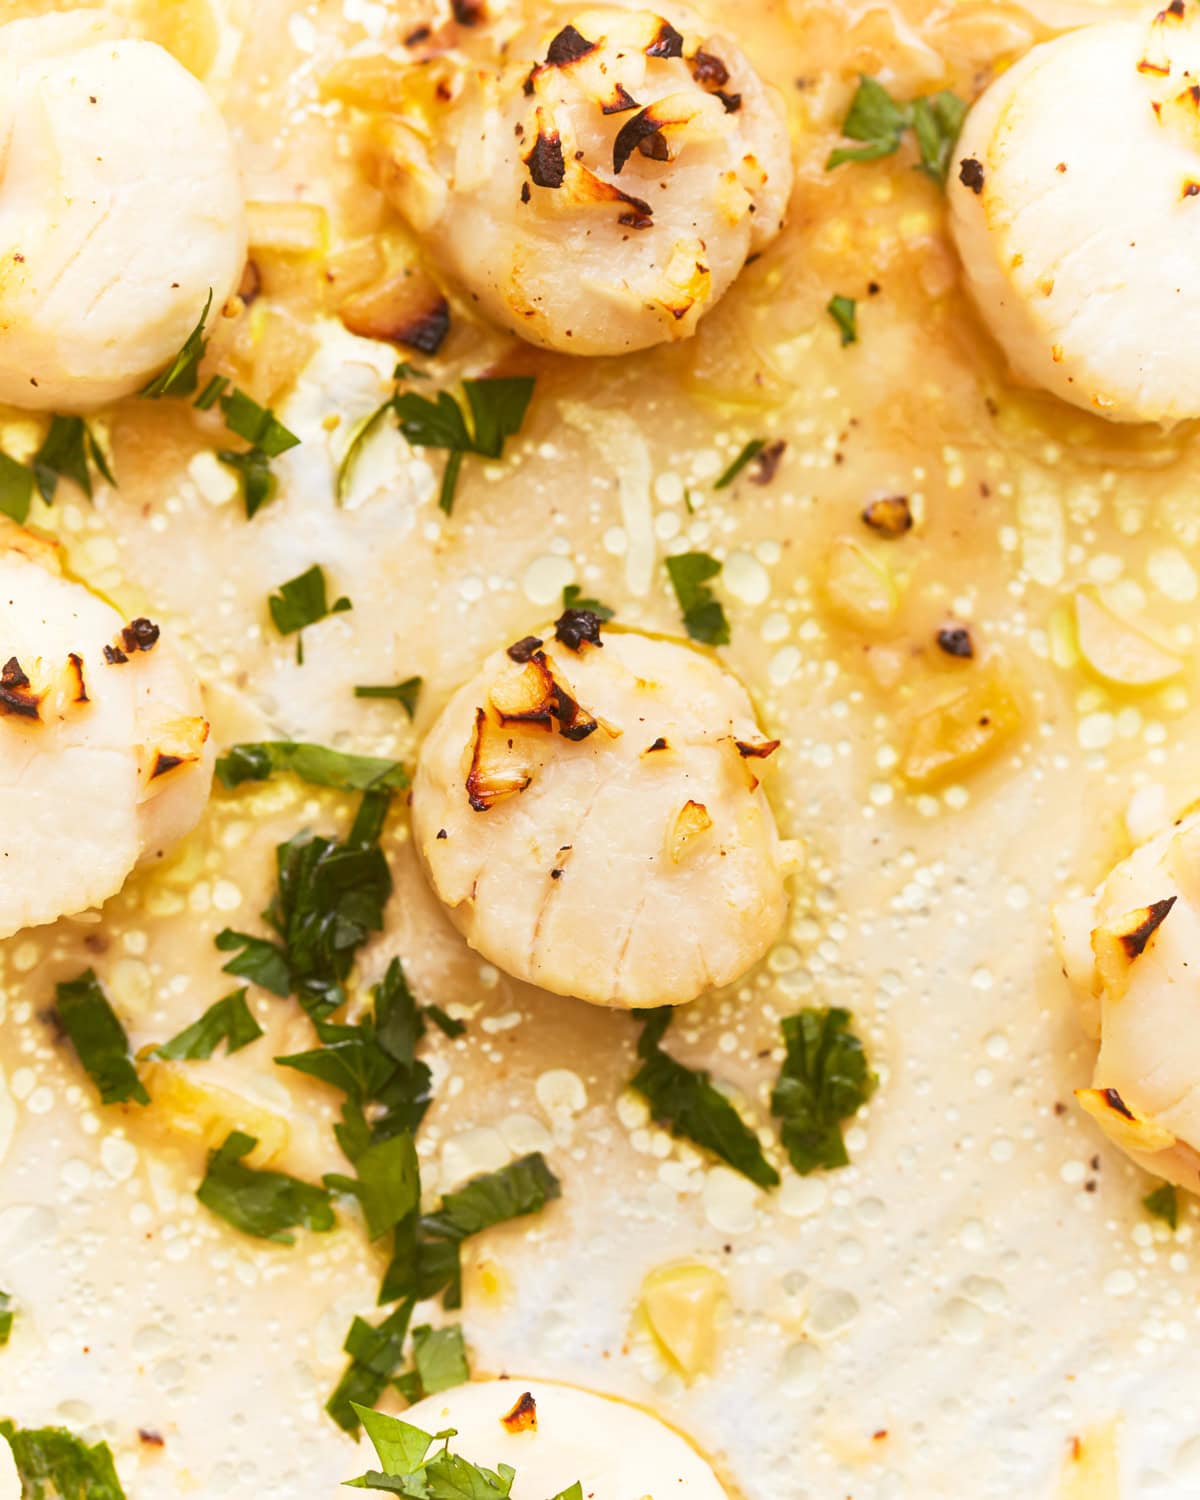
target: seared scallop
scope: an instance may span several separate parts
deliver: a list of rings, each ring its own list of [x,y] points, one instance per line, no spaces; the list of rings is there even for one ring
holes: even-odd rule
[[[217,307],[235,290],[244,264],[246,243],[241,183],[230,133],[202,85],[160,46],[125,37],[98,11],[82,11],[14,21],[0,28],[0,400],[29,408],[82,411],[134,392],[172,360],[198,319],[211,292]]]
[[[1200,959],[1200,812],[1193,812],[1122,860],[1093,894],[1055,908],[1055,935],[1064,969],[1077,994],[1085,1026],[1101,1043],[1091,1088],[1078,1091],[1080,1103],[1110,1137],[1146,1169],[1194,1191],[1200,1191],[1200,1031],[1194,1019]]]
[[[1200,259],[1196,254],[1200,215],[1200,10],[1194,0],[1175,0],[1150,25],[1125,21],[1091,25],[1037,47],[990,86],[970,113],[954,157],[949,186],[953,225],[969,287],[1016,375],[1078,406],[1115,420],[1168,422],[1200,415]]]
[[[536,344],[583,355],[614,354],[687,337],[734,281],[750,254],[760,251],[780,229],[793,179],[789,139],[782,103],[729,36],[714,33],[689,12],[598,6],[585,9],[547,8],[532,27],[497,47],[484,63],[446,70],[418,107],[380,126],[387,189],[438,258],[491,317]]]
[[[55,547],[8,523],[0,533],[0,635],[7,655],[0,667],[0,937],[97,906],[115,893],[138,862],[156,858],[196,823],[206,803],[212,775],[212,755],[197,683],[149,619],[124,620],[112,606],[60,572]]]
[[[471,1382],[419,1402],[403,1414],[403,1421],[430,1435],[451,1431],[450,1451],[489,1471],[506,1464],[516,1471],[511,1500],[545,1500],[546,1496],[569,1494],[578,1483],[584,1496],[599,1500],[728,1500],[728,1493],[709,1465],[683,1436],[651,1414],[626,1402],[555,1382],[506,1379]],[[378,1466],[363,1440],[364,1456],[372,1469]]]
[[[434,887],[471,946],[506,972],[555,992],[610,1006],[634,1008],[688,1002],[707,989],[734,980],[763,955],[779,931],[787,906],[785,883],[795,849],[781,840],[761,783],[778,744],[760,731],[746,689],[713,658],[680,642],[627,630],[598,630],[594,616],[569,612],[554,626],[496,653],[449,702],[421,748],[413,790],[413,833]]]

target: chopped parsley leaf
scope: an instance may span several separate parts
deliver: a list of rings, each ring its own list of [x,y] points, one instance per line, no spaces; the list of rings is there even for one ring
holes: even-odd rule
[[[523,1157],[496,1171],[476,1177],[442,1199],[439,1209],[397,1230],[395,1253],[384,1279],[379,1301],[386,1303],[408,1297],[422,1299],[443,1293],[443,1305],[449,1309],[461,1306],[460,1245],[465,1239],[503,1222],[542,1211],[546,1204],[561,1195],[561,1184],[539,1152]]]
[[[418,1209],[420,1193],[420,1173],[412,1133],[405,1132],[361,1145],[361,1138],[353,1139],[355,1177],[337,1173],[326,1173],[322,1181],[329,1190],[356,1197],[363,1211],[369,1240],[377,1240]],[[338,1132],[343,1144],[360,1135],[358,1116],[348,1132]],[[297,1067],[296,1058],[277,1058],[277,1063]]]
[[[0,451],[0,512],[20,524],[24,524],[28,517],[33,493],[34,474],[31,468],[19,463],[8,455]]]
[[[713,487],[716,491],[728,488],[742,472],[766,447],[766,439],[754,439],[747,442],[735,458],[715,482]]]
[[[357,1411],[377,1401],[403,1362],[408,1329],[415,1303],[408,1299],[376,1326],[359,1317],[354,1318],[343,1349],[352,1360],[326,1404],[326,1411],[343,1431],[356,1435],[361,1424]]]
[[[580,586],[572,583],[564,587],[562,597],[563,610],[593,613],[603,623],[609,621],[614,617],[615,611],[597,599],[584,597]]]
[[[221,462],[235,469],[241,477],[246,514],[249,520],[275,495],[275,480],[270,468],[270,461],[300,444],[300,439],[282,424],[271,409],[262,406],[240,389],[227,393],[217,392],[209,404],[219,401],[227,429],[245,439],[251,446],[245,450],[222,450],[216,455]],[[210,394],[206,388],[202,401]]]
[[[857,303],[855,299],[839,294],[832,297],[826,309],[840,331],[842,347],[858,342],[857,321]]]
[[[515,1477],[515,1469],[501,1462],[495,1472],[474,1464],[448,1449],[453,1430],[433,1435],[396,1418],[358,1406],[354,1408],[374,1446],[382,1468],[346,1482],[346,1486],[381,1491],[394,1495],[423,1497],[427,1500],[508,1500]],[[442,1446],[431,1453],[434,1443],[441,1441]]]
[[[401,763],[380,758],[345,753],[314,744],[287,741],[236,744],[216,761],[216,775],[224,787],[232,789],[246,782],[268,780],[273,774],[287,772],[312,785],[347,791],[400,790],[408,787],[408,777]]]
[[[427,1324],[413,1329],[413,1359],[417,1381],[417,1398],[421,1399],[464,1384],[470,1379],[470,1371],[461,1327],[455,1324],[435,1330]]]
[[[413,676],[395,685],[365,686],[354,686],[354,697],[361,699],[379,699],[394,700],[402,705],[410,721],[414,719],[421,689],[423,685],[423,677]]]
[[[1179,1211],[1177,1190],[1173,1184],[1163,1183],[1143,1198],[1142,1202],[1145,1209],[1153,1216],[1164,1221],[1173,1232],[1178,1226]]]
[[[242,1160],[257,1146],[256,1138],[237,1130],[230,1133],[220,1148],[210,1153],[206,1174],[195,1196],[212,1213],[248,1235],[289,1246],[295,1243],[290,1230],[300,1225],[321,1233],[331,1230],[336,1222],[327,1191],[278,1172],[248,1168]]]
[[[103,451],[91,430],[82,417],[53,415],[43,443],[32,459],[32,468],[39,492],[47,504],[53,503],[60,477],[74,482],[89,500],[94,497],[92,470],[93,466],[109,484],[115,486],[116,482]]]
[[[235,952],[235,956],[223,966],[223,971],[248,980],[276,995],[285,998],[291,994],[292,983],[286,955],[279,946],[267,940],[226,928],[215,937],[215,946],[222,952]]]
[[[102,1441],[90,1447],[73,1434],[62,1428],[18,1429],[9,1421],[0,1422],[0,1434],[9,1444],[21,1483],[21,1500],[126,1500],[108,1445]]]
[[[150,1099],[130,1056],[127,1035],[93,972],[90,968],[71,981],[56,986],[56,1009],[63,1026],[82,1064],[98,1090],[103,1105],[131,1101],[149,1105]]]
[[[203,411],[210,410],[229,387],[230,381],[228,377],[221,375],[213,375],[193,403],[194,408]]]
[[[693,640],[715,646],[728,644],[731,638],[729,624],[722,605],[707,585],[707,581],[720,575],[722,564],[704,552],[689,552],[666,558],[667,570],[681,609],[687,634]]]
[[[268,604],[273,622],[281,635],[285,636],[302,631],[306,627],[319,622],[332,615],[348,611],[353,607],[350,599],[344,596],[329,605],[324,571],[319,564],[315,564],[305,572],[282,584],[276,593],[269,595]],[[298,641],[297,660],[303,662],[302,644]]]
[[[580,1481],[576,1481],[575,1483],[555,1497],[552,1500],[584,1500],[582,1486]]]
[[[205,330],[213,299],[213,292],[210,288],[207,300],[196,325],[169,366],[147,384],[139,393],[141,397],[149,399],[190,396],[196,391],[198,384],[198,368],[208,347]]]
[[[451,514],[462,459],[467,453],[497,460],[501,457],[506,440],[520,431],[536,384],[532,377],[502,377],[463,380],[463,390],[471,419],[469,425],[462,404],[446,391],[439,391],[435,401],[411,391],[396,394],[391,404],[404,437],[415,446],[445,449],[449,454],[443,476],[439,504],[445,514]]]
[[[685,1067],[661,1049],[660,1043],[672,1020],[671,1009],[664,1007],[654,1011],[638,1013],[645,1024],[637,1049],[642,1064],[630,1085],[646,1099],[655,1120],[670,1129],[672,1133],[708,1149],[749,1180],[764,1188],[778,1186],[779,1175],[767,1160],[756,1135],[725,1096],[712,1085],[708,1072]]]
[[[12,1296],[0,1290],[0,1347],[6,1346],[10,1340],[15,1315]]]
[[[960,132],[967,106],[948,89],[907,103],[896,101],[876,79],[863,75],[842,125],[842,135],[862,145],[836,148],[827,159],[826,170],[831,170],[844,163],[875,160],[896,153],[906,131],[912,128],[920,155],[919,169],[941,185],[945,182],[954,144]]]
[[[842,1008],[807,1008],[781,1022],[787,1054],[771,1099],[772,1112],[782,1120],[781,1137],[795,1171],[801,1174],[848,1165],[848,1160],[840,1123],[855,1113],[870,1097],[879,1081],[868,1065],[861,1042],[850,1029],[851,1015]]]
[[[440,1007],[436,1005],[426,1005],[423,1012],[449,1039],[456,1039],[466,1034],[467,1028],[465,1023],[450,1016]]]
[[[242,988],[213,1003],[198,1020],[169,1041],[155,1049],[154,1055],[169,1060],[185,1060],[208,1059],[223,1041],[228,1055],[237,1052],[263,1035],[262,1029],[252,1015],[246,1001],[246,989]]]

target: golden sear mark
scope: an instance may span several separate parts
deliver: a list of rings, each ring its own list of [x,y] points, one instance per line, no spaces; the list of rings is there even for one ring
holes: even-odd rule
[[[1097,972],[1107,998],[1114,1001],[1121,1000],[1127,991],[1133,962],[1140,958],[1175,904],[1178,897],[1172,896],[1126,913],[1110,922],[1097,927],[1091,934],[1091,944]]]
[[[532,1393],[527,1391],[522,1394],[509,1412],[499,1419],[510,1433],[517,1433],[537,1430],[537,1412],[536,1403]]]
[[[1174,1147],[1177,1138],[1170,1130],[1141,1114],[1127,1103],[1120,1093],[1113,1087],[1076,1090],[1076,1096],[1081,1106],[1101,1127],[1109,1138],[1127,1150],[1151,1154]]]
[[[532,768],[520,759],[514,759],[515,746],[500,724],[496,723],[484,708],[476,708],[475,727],[470,766],[466,779],[466,791],[470,805],[475,812],[487,812],[499,802],[526,790],[533,781]]]

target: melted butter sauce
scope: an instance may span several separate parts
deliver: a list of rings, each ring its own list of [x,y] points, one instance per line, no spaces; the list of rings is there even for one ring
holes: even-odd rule
[[[703,1441],[749,1494],[801,1499],[1053,1495],[1070,1438],[1122,1414],[1121,1447],[1133,1492],[1176,1493],[1200,1450],[1193,1209],[1173,1236],[1138,1213],[1143,1181],[1069,1105],[1092,1068],[1049,948],[1047,904],[1072,883],[1092,882],[1127,845],[1126,808],[1163,816],[1195,796],[1195,673],[1136,697],[1087,675],[1060,627],[1076,588],[1102,584],[1192,658],[1200,561],[1195,433],[1117,429],[1012,386],[962,293],[939,192],[901,157],[827,174],[822,167],[859,71],[879,74],[900,98],[948,85],[966,96],[1052,30],[1118,6],[742,1],[722,18],[789,99],[800,175],[788,228],[686,345],[609,363],[533,355],[459,317],[436,371],[447,378],[502,360],[538,373],[537,403],[503,464],[468,468],[449,522],[435,509],[438,461],[387,451],[367,492],[338,512],[329,483],[339,441],[322,416],[365,411],[386,392],[389,361],[326,329],[317,360],[283,408],[306,442],[280,464],[281,496],[251,524],[197,455],[215,443],[181,412],[126,403],[105,418],[121,488],[35,512],[91,584],[178,633],[202,672],[221,739],[299,736],[408,759],[439,705],[497,641],[521,637],[573,579],[645,628],[679,629],[660,558],[686,545],[722,555],[733,665],[783,744],[771,786],[784,833],[807,844],[788,929],[761,970],[678,1017],[671,1049],[712,1069],[765,1125],[781,1017],[808,1003],[849,1005],[883,1079],[850,1133],[851,1168],[763,1195],[655,1128],[624,1087],[634,1068],[632,1021],[516,986],[467,952],[420,879],[399,808],[385,840],[397,884],[386,931],[361,957],[364,987],[399,953],[418,993],[468,1020],[467,1038],[428,1040],[438,1091],[418,1145],[430,1194],[528,1149],[544,1149],[565,1183],[560,1205],[469,1246],[464,1324],[480,1372],[523,1367],[642,1400]],[[340,1346],[351,1317],[371,1310],[382,1262],[352,1222],[283,1250],[237,1238],[194,1201],[204,1142],[136,1111],[103,1110],[43,1019],[55,982],[93,964],[140,1048],[171,1035],[231,987],[210,939],[225,924],[260,932],[275,844],[301,827],[344,828],[346,805],[286,782],[215,797],[198,833],[96,914],[15,938],[0,949],[0,1282],[19,1303],[13,1343],[0,1356],[0,1406],[22,1422],[69,1421],[111,1441],[131,1497],[332,1495],[356,1456],[319,1411],[343,1364]],[[349,47],[384,49],[424,15],[415,5],[225,0],[214,31],[188,33],[240,138],[251,197],[323,203],[337,244],[398,231],[361,168],[354,122],[317,98],[320,74]],[[964,669],[933,644],[953,619],[1020,684],[1023,730],[985,767],[933,792],[910,792],[896,778],[905,709]],[[278,1164],[305,1177],[340,1168],[329,1093],[267,1061],[307,1043],[293,1006],[256,995],[267,1038],[233,1059],[189,1066],[188,1077],[239,1093],[283,1126]],[[715,1374],[686,1390],[633,1328],[633,1300],[647,1270],[683,1254],[721,1268],[733,1299]],[[886,632],[870,639],[832,614],[819,581],[828,547],[841,536],[864,543],[894,572],[901,604]],[[355,609],[306,632],[304,667],[268,624],[265,594],[316,560]],[[319,269],[301,261],[264,266],[265,304],[309,331],[325,299]],[[754,436],[789,444],[774,483],[713,492],[714,476]],[[415,731],[395,705],[356,702],[348,688],[417,674],[427,682]],[[903,540],[879,543],[858,520],[867,502],[907,495],[917,523]],[[835,292],[859,298],[859,343],[844,350],[823,308]],[[0,444],[29,452],[37,432],[13,412],[0,425]],[[58,8],[8,3],[0,16]]]

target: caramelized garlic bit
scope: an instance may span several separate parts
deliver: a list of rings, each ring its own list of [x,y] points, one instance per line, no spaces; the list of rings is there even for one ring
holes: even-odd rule
[[[412,796],[413,835],[431,882],[470,944],[500,969],[557,993],[619,1007],[682,1003],[739,975],[765,953],[783,921],[793,849],[780,840],[765,796],[747,767],[764,768],[776,745],[763,737],[744,689],[716,660],[684,643],[606,626],[603,639],[577,650],[546,628],[489,658],[447,706],[426,739],[418,761]]]
[[[731,39],[712,35],[692,13],[674,6],[669,15],[612,5],[572,8],[557,4],[520,31],[482,31],[458,53],[414,64],[406,81],[377,58],[339,65],[325,78],[325,94],[375,116],[370,129],[381,188],[487,315],[533,343],[577,354],[613,354],[691,336],[699,319],[722,297],[745,263],[779,232],[794,174],[784,107]]]
[[[725,1279],[719,1271],[702,1263],[685,1261],[658,1267],[646,1276],[641,1287],[638,1307],[661,1352],[687,1383],[714,1368],[716,1355],[718,1316],[729,1299]]]
[[[1085,1026],[1100,1043],[1092,1087],[1078,1092],[1079,1102],[1113,1140],[1149,1170],[1192,1191],[1200,1191],[1200,1041],[1191,1022],[1195,973],[1200,964],[1200,811],[1191,811],[1120,861],[1092,894],[1061,903],[1054,910],[1054,936],[1067,978],[1079,1002]]]
[[[411,266],[390,274],[383,280],[362,290],[342,303],[337,312],[344,327],[354,335],[386,342],[397,343],[431,356],[438,352],[450,329],[450,309],[447,299],[433,280],[419,268]]]
[[[499,1418],[505,1428],[512,1433],[537,1431],[537,1406],[533,1394],[527,1391],[521,1395],[508,1413]]]
[[[912,527],[914,523],[908,497],[901,495],[879,497],[867,505],[861,513],[864,524],[882,536],[896,538],[905,535]]]
[[[1019,730],[1025,718],[1018,695],[1005,670],[995,662],[985,663],[954,681],[948,688],[937,687],[931,697],[909,712],[906,740],[899,767],[902,778],[912,789],[931,789],[971,772],[1001,749]]]

